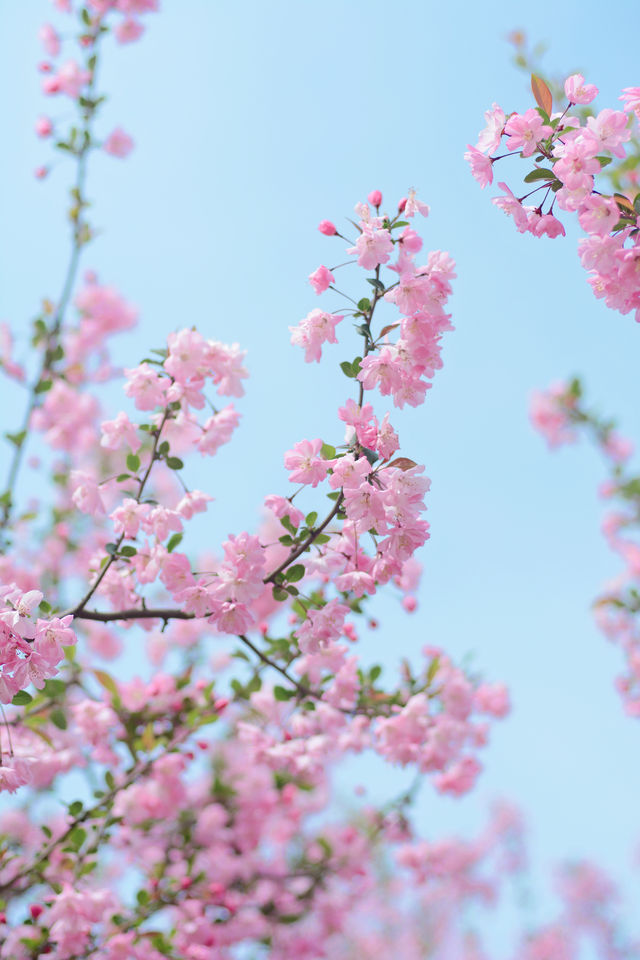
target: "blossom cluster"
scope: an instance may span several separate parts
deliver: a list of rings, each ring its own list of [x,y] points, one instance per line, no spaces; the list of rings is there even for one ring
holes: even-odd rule
[[[607,193],[597,179],[602,170],[616,158],[622,161],[626,156],[626,146],[632,138],[631,119],[639,114],[639,88],[626,88],[620,98],[624,103],[623,111],[606,108],[584,118],[572,108],[592,103],[598,93],[598,88],[576,73],[566,79],[563,89],[569,104],[561,111],[553,111],[551,91],[540,78],[532,76],[532,88],[538,104],[522,113],[507,114],[497,103],[486,114],[487,126],[481,131],[476,147],[469,146],[466,156],[475,179],[484,187],[493,182],[493,164],[511,154],[534,159],[534,168],[523,178],[529,188],[518,198],[504,182],[498,183],[504,195],[493,199],[494,204],[512,217],[518,232],[554,238],[565,235],[564,225],[554,212],[556,208],[575,215],[586,237],[579,241],[579,254],[595,296],[604,300],[607,306],[624,314],[631,312],[640,320],[640,254],[638,225],[640,194]],[[498,154],[504,137],[506,153]],[[523,202],[537,194],[537,202]]]
[[[605,502],[615,504],[608,509],[603,519],[602,530],[609,548],[623,561],[623,569],[595,602],[594,613],[597,624],[607,637],[618,645],[625,655],[626,672],[617,679],[617,687],[624,701],[626,711],[633,716],[640,715],[640,579],[640,481],[629,465],[634,450],[633,444],[616,430],[612,422],[600,418],[585,405],[582,387],[578,379],[566,384],[555,384],[550,390],[536,394],[532,400],[531,414],[534,425],[553,447],[577,440],[579,430],[591,437],[603,455],[610,471],[610,479],[602,485],[599,492]]]

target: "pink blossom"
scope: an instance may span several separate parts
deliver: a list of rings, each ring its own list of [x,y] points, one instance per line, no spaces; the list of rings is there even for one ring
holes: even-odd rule
[[[637,116],[640,116],[640,87],[628,87],[623,89],[623,94],[618,98],[625,102],[624,109],[627,112],[631,111],[635,112]]]
[[[105,448],[111,450],[115,450],[119,449],[123,446],[127,447],[134,453],[139,449],[141,445],[138,435],[136,426],[132,423],[126,413],[121,411],[114,420],[108,421],[103,421],[101,425],[101,435],[100,445]]]
[[[408,196],[403,212],[404,216],[409,218],[413,217],[416,213],[420,213],[423,217],[427,217],[429,215],[430,209],[428,205],[417,199],[415,189],[409,189]]]
[[[470,164],[472,175],[482,188],[493,182],[493,165],[491,159],[471,145],[467,145],[468,149],[463,158]]]
[[[509,137],[506,144],[509,151],[521,150],[523,157],[531,156],[536,151],[538,142],[547,138],[552,132],[552,128],[544,122],[535,108],[530,108],[522,115],[512,114],[507,121],[504,130],[505,134]]]
[[[35,129],[37,136],[41,138],[47,138],[53,133],[53,124],[50,118],[41,115],[36,122]]]
[[[347,253],[358,256],[358,264],[366,269],[372,269],[379,265],[387,262],[393,249],[393,243],[389,231],[385,229],[377,229],[365,224],[359,237],[354,247],[347,248]]]
[[[610,233],[620,218],[620,212],[614,199],[594,195],[586,197],[578,211],[578,218],[582,227],[586,232],[602,236]]]
[[[326,236],[331,236],[336,235],[338,231],[335,226],[330,220],[324,220],[319,223],[318,230]]]
[[[309,280],[313,287],[317,295],[319,295],[325,291],[333,283],[335,283],[335,278],[332,272],[323,265],[318,267],[316,271],[309,275]]]
[[[125,158],[133,150],[134,144],[133,139],[121,128],[119,127],[114,129],[103,143],[103,150],[112,156],[119,158]]]
[[[367,198],[369,203],[374,207],[379,207],[382,203],[383,196],[379,190],[375,190],[368,194]]]
[[[490,714],[497,717],[503,717],[507,715],[510,709],[510,704],[508,690],[504,684],[481,684],[477,689],[475,693],[475,701],[477,709],[482,712]]]
[[[551,238],[555,238],[566,235],[564,227],[561,221],[550,213],[540,216],[533,225],[530,220],[530,232],[534,235],[539,237],[546,235]]]
[[[216,454],[220,446],[229,442],[240,421],[240,415],[234,408],[233,404],[230,404],[206,420],[202,427],[202,434],[196,442],[196,446],[200,453],[212,456]]]
[[[500,145],[505,123],[505,115],[502,109],[498,104],[494,103],[491,109],[485,112],[485,119],[487,123],[485,127],[480,133],[476,149],[485,154],[491,155],[497,150]]]
[[[501,209],[508,215],[513,217],[518,231],[522,233],[527,231],[529,226],[527,215],[521,203],[513,194],[505,182],[501,182],[497,185],[505,192],[506,196],[502,197],[493,198],[492,202]]]
[[[165,397],[169,382],[166,377],[162,377],[145,362],[134,368],[124,370],[128,382],[124,389],[125,394],[133,399],[138,410],[152,410],[159,406],[164,406]]]
[[[622,145],[631,138],[631,131],[628,125],[628,118],[625,113],[607,108],[599,112],[596,117],[588,117],[587,122],[587,129],[594,139],[594,148],[596,152],[609,151],[622,160],[625,156],[625,151]]]
[[[72,491],[72,501],[79,510],[93,516],[106,513],[100,493],[100,489],[94,477],[83,471],[75,470],[70,473],[70,483]]]
[[[55,29],[51,24],[45,23],[40,28],[38,34],[39,40],[47,54],[52,58],[56,58],[60,51],[60,39]]]
[[[305,362],[320,362],[322,351],[322,344],[326,342],[331,343],[338,343],[335,333],[335,326],[343,319],[341,315],[328,313],[315,308],[295,327],[290,327],[291,337],[291,344],[301,346],[305,349]]]
[[[116,40],[121,44],[131,43],[137,41],[141,37],[144,32],[144,25],[134,18],[128,17],[115,27],[115,31]]]
[[[530,417],[534,427],[540,431],[552,448],[562,444],[575,441],[575,433],[571,427],[568,409],[565,405],[564,400],[567,395],[567,387],[563,384],[556,384],[545,392],[533,392],[530,404]]]
[[[565,95],[572,104],[577,104],[584,105],[592,102],[598,94],[598,88],[592,84],[585,84],[584,77],[580,74],[574,74],[567,78],[564,85]]]
[[[42,86],[44,93],[49,95],[62,93],[74,99],[79,97],[83,89],[89,82],[91,75],[88,71],[82,69],[76,61],[69,60],[58,69],[57,73],[45,79]]]
[[[308,484],[315,488],[325,477],[328,469],[328,463],[319,456],[323,443],[320,438],[312,441],[303,440],[295,444],[293,448],[285,453],[284,458],[285,468],[291,471],[289,478],[289,482]]]
[[[121,506],[115,509],[110,515],[113,522],[114,530],[115,534],[121,534],[128,539],[134,539],[139,532],[141,524],[149,515],[151,508],[148,504],[140,504],[132,498],[125,498]]]

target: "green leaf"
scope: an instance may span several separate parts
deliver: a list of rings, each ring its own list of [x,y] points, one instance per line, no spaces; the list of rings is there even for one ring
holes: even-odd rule
[[[161,456],[165,456],[169,454],[170,450],[170,446],[168,441],[163,441],[158,448],[158,452]]]
[[[134,557],[137,553],[137,549],[132,546],[128,545],[120,548],[120,555],[127,557]]]
[[[598,156],[595,158],[599,161],[601,168],[606,166],[612,162],[613,158],[606,156]]]
[[[76,826],[69,835],[67,839],[68,844],[77,851],[80,849],[87,837],[87,831],[81,827]]]
[[[288,534],[279,538],[279,542],[286,546],[292,546],[294,542],[293,538]]]
[[[305,572],[305,568],[303,564],[299,563],[290,567],[285,573],[286,578],[288,582],[297,582],[301,580],[304,576]]]
[[[36,386],[34,390],[35,394],[40,394],[46,392],[51,389],[52,385],[52,379],[47,379],[45,380],[41,380]]]
[[[67,687],[66,683],[64,681],[53,678],[46,681],[43,690],[45,695],[51,698],[55,698],[65,694]]]
[[[68,810],[69,815],[75,818],[82,812],[83,808],[83,804],[80,800],[76,800],[69,805]]]
[[[295,535],[297,532],[296,528],[293,524],[288,515],[284,515],[280,520],[282,526],[292,534]]]
[[[429,666],[426,679],[429,686],[432,683],[438,671],[440,664],[440,659],[437,655],[431,662]]]
[[[633,203],[634,208],[639,215],[640,213],[640,193],[638,193],[635,197]]]
[[[331,537],[323,533],[315,536],[314,543],[322,545],[330,541]]]
[[[183,533],[174,533],[170,538],[167,544],[167,550],[170,554],[181,542],[183,538]]]
[[[118,483],[123,482],[126,480],[131,479],[131,475],[127,473],[122,473],[117,476],[116,480]]]
[[[179,470],[183,469],[184,465],[183,461],[177,457],[167,457],[166,462],[168,467],[173,470]]]
[[[273,597],[276,601],[281,602],[288,599],[288,595],[287,591],[280,586],[274,586],[272,591]]]
[[[23,706],[28,704],[33,701],[33,697],[26,691],[20,689],[13,697],[11,701],[13,705],[19,706]]]
[[[371,683],[374,683],[378,679],[382,672],[382,667],[379,665],[375,665],[369,670],[369,675]]]
[[[323,443],[320,453],[322,458],[326,460],[334,459],[336,456],[336,449],[331,444]]]
[[[118,688],[114,679],[106,671],[95,669],[93,673],[95,677],[102,687],[114,696],[118,696]]]
[[[67,729],[67,720],[65,715],[63,711],[59,709],[56,709],[51,712],[50,717],[51,722],[57,727],[62,730]]]
[[[340,491],[332,491],[326,495],[328,498],[334,501],[337,500],[340,495]]]
[[[552,170],[544,168],[536,168],[524,177],[524,182],[529,183],[539,180],[552,180],[556,179],[556,176]]]
[[[373,286],[377,291],[384,292],[385,288],[383,283],[379,280],[374,278],[367,278],[367,282]]]
[[[28,433],[24,430],[18,433],[5,433],[4,436],[19,449],[22,445]]]
[[[363,298],[358,301],[357,307],[359,311],[364,312],[362,313],[369,311],[371,307],[371,301],[367,298]]]
[[[112,791],[115,789],[116,785],[114,776],[111,771],[106,771],[105,776],[105,782],[109,790]]]
[[[110,542],[105,545],[105,549],[107,553],[111,556],[115,555],[117,551],[117,546],[114,542]]]
[[[318,518],[318,514],[316,511],[312,511],[307,515],[305,519],[306,525],[310,528],[312,528],[316,522]]]
[[[274,698],[278,701],[287,701],[291,699],[295,696],[295,691],[276,685],[273,690]]]
[[[139,468],[141,463],[140,458],[137,454],[131,453],[127,455],[126,460],[127,468],[135,474]]]
[[[400,220],[393,224],[393,225],[392,229],[409,226],[409,222]]]
[[[344,374],[349,378],[353,378],[357,375],[353,371],[351,362],[347,361],[340,362],[340,367]]]

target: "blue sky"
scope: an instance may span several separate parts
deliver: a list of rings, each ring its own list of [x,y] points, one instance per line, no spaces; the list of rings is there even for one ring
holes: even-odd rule
[[[372,188],[382,189],[388,207],[413,186],[432,212],[421,225],[426,247],[450,250],[459,267],[451,305],[456,331],[446,339],[444,363],[424,406],[395,416],[406,455],[425,463],[433,486],[427,502],[433,535],[422,554],[425,572],[418,613],[407,619],[391,599],[376,604],[383,626],[372,642],[371,657],[393,664],[400,646],[415,655],[425,643],[443,646],[459,658],[471,652],[476,670],[510,684],[514,714],[496,729],[480,787],[461,803],[422,794],[420,815],[426,831],[469,830],[482,823],[491,797],[506,796],[525,808],[539,865],[566,856],[591,856],[623,877],[640,835],[638,817],[640,724],[625,718],[612,682],[621,660],[593,626],[588,605],[617,567],[599,535],[601,508],[595,492],[604,470],[594,451],[580,445],[551,456],[527,423],[530,390],[579,372],[594,403],[619,418],[622,431],[638,439],[637,364],[639,328],[594,299],[577,258],[575,230],[562,241],[521,237],[471,178],[462,156],[493,100],[510,110],[530,106],[526,78],[514,69],[505,35],[516,26],[551,46],[545,62],[565,75],[580,68],[601,89],[600,106],[615,106],[620,89],[640,82],[632,60],[617,54],[621,33],[635,35],[639,20],[636,0],[622,0],[608,21],[594,0],[578,3],[444,5],[433,2],[292,2],[221,4],[199,0],[163,0],[162,15],[147,17],[147,36],[133,47],[110,47],[100,78],[110,97],[101,126],[105,134],[120,123],[134,138],[137,148],[127,162],[96,155],[89,180],[95,220],[104,230],[84,261],[140,308],[141,325],[136,335],[119,340],[115,356],[128,365],[176,328],[196,324],[207,336],[247,347],[250,376],[237,440],[191,479],[215,495],[205,544],[255,524],[262,496],[286,489],[281,453],[302,436],[341,440],[335,409],[347,394],[338,362],[355,354],[356,344],[326,351],[327,362],[310,368],[289,342],[288,328],[319,303],[305,278],[320,263],[340,263],[342,250],[315,230],[323,217],[340,224]],[[3,216],[0,225],[0,316],[24,331],[42,295],[56,296],[66,253],[63,206],[68,171],[61,165],[44,184],[35,182],[31,171],[49,156],[31,130],[37,114],[66,108],[39,95],[37,26],[52,15],[47,0],[0,0],[0,64],[5,140],[0,159]],[[364,775],[372,779],[371,794],[385,795],[380,773],[354,767],[341,790]],[[519,183],[516,160],[505,177]],[[638,883],[626,879],[631,898]]]

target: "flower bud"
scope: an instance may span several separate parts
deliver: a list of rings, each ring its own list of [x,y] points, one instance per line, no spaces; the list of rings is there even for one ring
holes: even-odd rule
[[[377,208],[382,204],[382,193],[378,190],[374,190],[369,194],[367,199],[371,205]]]
[[[335,226],[331,221],[327,220],[322,220],[318,227],[319,231],[325,235],[330,236],[337,234],[337,230]]]

